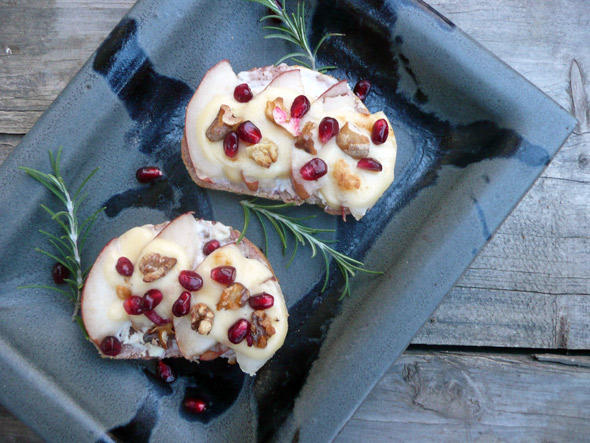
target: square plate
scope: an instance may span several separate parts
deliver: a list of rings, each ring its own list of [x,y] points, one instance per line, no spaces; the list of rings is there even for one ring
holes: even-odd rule
[[[73,186],[98,165],[102,168],[91,182],[87,212],[106,204],[107,210],[97,224],[82,258],[89,264],[107,241],[133,226],[164,221],[186,211],[240,228],[243,220],[238,196],[197,188],[190,180],[179,156],[185,106],[207,69],[226,57],[237,71],[270,64],[291,50],[285,43],[265,39],[259,21],[264,9],[238,0],[140,0],[91,58],[0,168],[0,216],[3,227],[0,287],[0,360],[4,369],[0,401],[47,440],[87,441],[134,440],[173,441],[196,440],[279,440],[322,441],[334,436],[400,353],[549,162],[575,126],[575,120],[559,106],[420,0],[315,0],[308,16],[312,43],[327,31],[345,33],[347,37],[328,40],[321,53],[321,63],[338,65],[335,77],[373,80],[374,88],[366,104],[373,112],[383,108],[393,124],[399,147],[395,183],[362,221],[344,223],[311,207],[293,208],[292,213],[318,216],[313,223],[334,229],[339,249],[385,275],[359,275],[353,280],[352,297],[338,301],[341,280],[334,271],[327,292],[320,294],[324,263],[302,251],[289,271],[276,238],[272,239],[270,259],[282,283],[290,310],[290,331],[285,345],[255,378],[244,377],[238,369],[221,362],[177,365],[183,375],[171,386],[162,386],[151,374],[154,362],[103,361],[70,319],[72,304],[48,291],[15,289],[21,284],[50,284],[50,262],[31,250],[45,242],[36,229],[53,225],[38,207],[50,198],[47,191],[16,168],[22,165],[48,171],[47,150],[64,146],[63,173]],[[197,392],[211,401],[210,411],[197,419],[187,416],[179,407],[186,392]],[[139,187],[132,171],[149,163],[163,168],[166,179]],[[260,245],[261,232],[252,225],[247,236]]]

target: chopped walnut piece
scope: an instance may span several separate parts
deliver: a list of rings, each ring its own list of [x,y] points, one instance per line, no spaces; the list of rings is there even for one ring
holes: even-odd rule
[[[202,303],[197,303],[191,307],[190,314],[191,312],[191,328],[197,332],[202,335],[208,335],[211,331],[214,321],[214,314],[212,310],[206,305]]]
[[[269,338],[276,333],[275,329],[272,325],[271,320],[265,311],[261,310],[257,310],[252,313],[251,318],[251,325],[250,330],[252,339],[255,346],[259,348],[266,348],[268,339]]]
[[[117,285],[116,289],[116,293],[118,298],[124,300],[128,299],[132,294],[131,289],[125,286],[121,285]]]
[[[299,148],[312,155],[317,155],[317,150],[315,149],[312,132],[315,128],[315,124],[311,122],[307,122],[304,127],[302,131],[296,138],[295,143],[295,147]]]
[[[250,295],[250,291],[246,287],[240,283],[236,282],[224,289],[216,306],[217,310],[219,311],[223,309],[228,310],[238,309],[246,305],[247,302]]]
[[[335,164],[332,170],[332,174],[336,182],[338,187],[342,190],[347,191],[351,191],[360,188],[360,178],[352,172],[350,167],[348,165],[343,159],[339,159]]]
[[[247,155],[252,159],[260,166],[268,168],[277,160],[278,156],[278,149],[275,143],[271,141],[267,140],[262,140],[260,143],[246,147],[246,151]]]
[[[361,133],[359,127],[351,123],[347,122],[337,135],[336,142],[340,149],[355,159],[359,159],[367,157],[369,155],[370,141],[368,136]]]
[[[143,281],[149,283],[157,280],[165,276],[169,270],[175,266],[177,261],[175,258],[163,257],[156,253],[149,253],[140,260],[139,267],[140,271],[144,274]]]
[[[167,350],[169,345],[169,341],[175,334],[174,328],[172,322],[171,322],[163,326],[156,326],[147,331],[146,335],[144,335],[144,341],[149,342],[154,345],[162,347],[165,350]]]
[[[242,122],[242,119],[233,115],[231,109],[228,105],[222,104],[216,117],[206,131],[206,135],[209,140],[213,142],[223,140],[226,135],[231,131],[233,127]]]

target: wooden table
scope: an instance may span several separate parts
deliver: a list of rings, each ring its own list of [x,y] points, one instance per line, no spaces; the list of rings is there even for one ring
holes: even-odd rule
[[[429,3],[578,117],[579,126],[543,174],[415,338],[412,346],[391,368],[337,437],[339,441],[399,441],[403,440],[562,441],[588,440],[590,428],[590,267],[590,125],[589,121],[590,69],[590,2],[582,0],[434,0]],[[117,22],[133,4],[134,0],[0,0],[0,163],[9,154]],[[37,441],[35,434],[4,409],[0,409],[0,441]]]

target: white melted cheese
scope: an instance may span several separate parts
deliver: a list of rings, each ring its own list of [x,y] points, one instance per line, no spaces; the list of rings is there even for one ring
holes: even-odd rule
[[[179,347],[184,356],[193,360],[212,347],[214,343],[219,343],[235,352],[237,361],[243,371],[252,374],[268,360],[282,345],[287,332],[287,320],[288,314],[280,288],[271,271],[261,261],[246,258],[236,245],[230,244],[212,253],[196,270],[203,279],[203,287],[198,291],[194,293],[191,299],[191,307],[200,302],[206,304],[214,313],[213,327],[209,335],[202,335],[192,329],[190,315],[175,320],[175,328]],[[239,282],[249,290],[251,295],[266,292],[274,296],[274,306],[264,311],[269,317],[275,330],[275,334],[268,338],[267,346],[263,348],[248,346],[246,339],[238,344],[231,343],[228,338],[228,330],[240,319],[251,320],[251,316],[254,311],[247,303],[243,308],[227,310],[225,309],[217,310],[217,305],[223,290],[227,287],[212,280],[210,276],[211,270],[219,266],[233,266],[237,269],[235,282]]]
[[[250,181],[259,181],[258,191],[271,193],[284,192],[295,195],[294,180],[311,195],[310,202],[320,201],[331,209],[338,211],[343,207],[348,208],[355,218],[360,219],[377,201],[393,181],[397,147],[395,137],[388,120],[390,131],[388,139],[384,144],[376,145],[370,140],[372,124],[379,119],[387,119],[384,113],[366,114],[359,112],[359,101],[345,85],[344,90],[350,93],[333,97],[322,97],[323,93],[338,81],[334,78],[300,67],[288,67],[281,65],[280,70],[292,76],[293,69],[300,71],[297,80],[273,80],[270,70],[264,68],[238,74],[234,84],[225,84],[218,94],[207,93],[209,99],[197,116],[193,115],[190,104],[187,113],[187,125],[191,125],[187,133],[199,177],[221,185],[236,184],[244,186],[244,176]],[[278,148],[278,160],[268,168],[260,166],[246,154],[245,145],[242,141],[237,156],[232,159],[226,156],[223,149],[223,141],[212,142],[207,139],[206,132],[209,126],[215,119],[222,104],[228,105],[235,116],[251,121],[260,129],[263,138],[274,142]],[[293,99],[304,93],[313,104],[300,123],[301,130],[308,121],[315,124],[313,135],[317,155],[312,156],[294,147],[295,137],[269,120],[265,114],[266,103],[280,97],[284,100],[285,108],[290,109]],[[357,124],[370,141],[369,157],[379,161],[384,169],[378,173],[357,168],[358,160],[351,157],[338,147],[334,137],[323,146],[318,139],[318,126],[322,119],[327,116],[336,118],[341,128],[348,122]],[[306,182],[301,177],[298,169],[314,157],[319,157],[325,161],[328,167],[328,174],[316,182]],[[349,166],[349,171],[361,180],[358,189],[341,189],[331,172],[341,159]],[[233,97],[233,90],[238,83],[248,82],[255,96],[247,103],[238,103]]]

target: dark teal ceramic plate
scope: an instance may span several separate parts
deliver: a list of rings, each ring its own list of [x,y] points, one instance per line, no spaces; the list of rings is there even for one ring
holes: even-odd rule
[[[238,196],[199,189],[191,181],[179,156],[185,106],[204,73],[219,60],[227,57],[237,71],[270,64],[292,49],[275,41],[264,40],[258,20],[266,11],[244,1],[139,0],[0,169],[2,244],[0,287],[0,360],[3,368],[0,401],[48,441],[198,441],[275,440],[324,441],[334,436],[400,353],[555,154],[574,127],[573,117],[424,3],[410,0],[314,1],[308,18],[314,43],[326,31],[346,33],[346,38],[329,40],[321,55],[323,64],[337,64],[336,76],[351,79],[370,78],[375,87],[366,104],[373,111],[384,109],[395,128],[399,149],[395,183],[362,221],[345,223],[312,207],[295,208],[293,214],[318,214],[315,224],[336,229],[337,248],[385,274],[378,276],[361,275],[353,280],[353,297],[338,302],[341,279],[333,277],[326,293],[320,294],[324,263],[301,250],[293,267],[286,271],[277,238],[273,238],[271,260],[282,283],[290,309],[290,331],[284,347],[254,378],[244,377],[236,367],[220,362],[197,365],[176,363],[182,375],[172,386],[162,385],[153,378],[154,362],[103,361],[70,318],[72,304],[48,291],[15,289],[29,283],[50,284],[50,261],[31,250],[45,241],[36,229],[53,226],[38,206],[49,199],[47,191],[16,168],[21,165],[48,170],[47,150],[64,146],[63,167],[67,178],[76,184],[94,168],[100,166],[85,207],[89,210],[107,205],[82,258],[90,264],[107,241],[135,225],[160,222],[186,211],[240,228],[243,220]],[[196,419],[186,415],[179,407],[186,393],[196,392],[211,402],[208,412]],[[161,166],[166,178],[149,186],[138,186],[133,171],[148,164]],[[248,236],[260,244],[261,233],[252,228]]]

